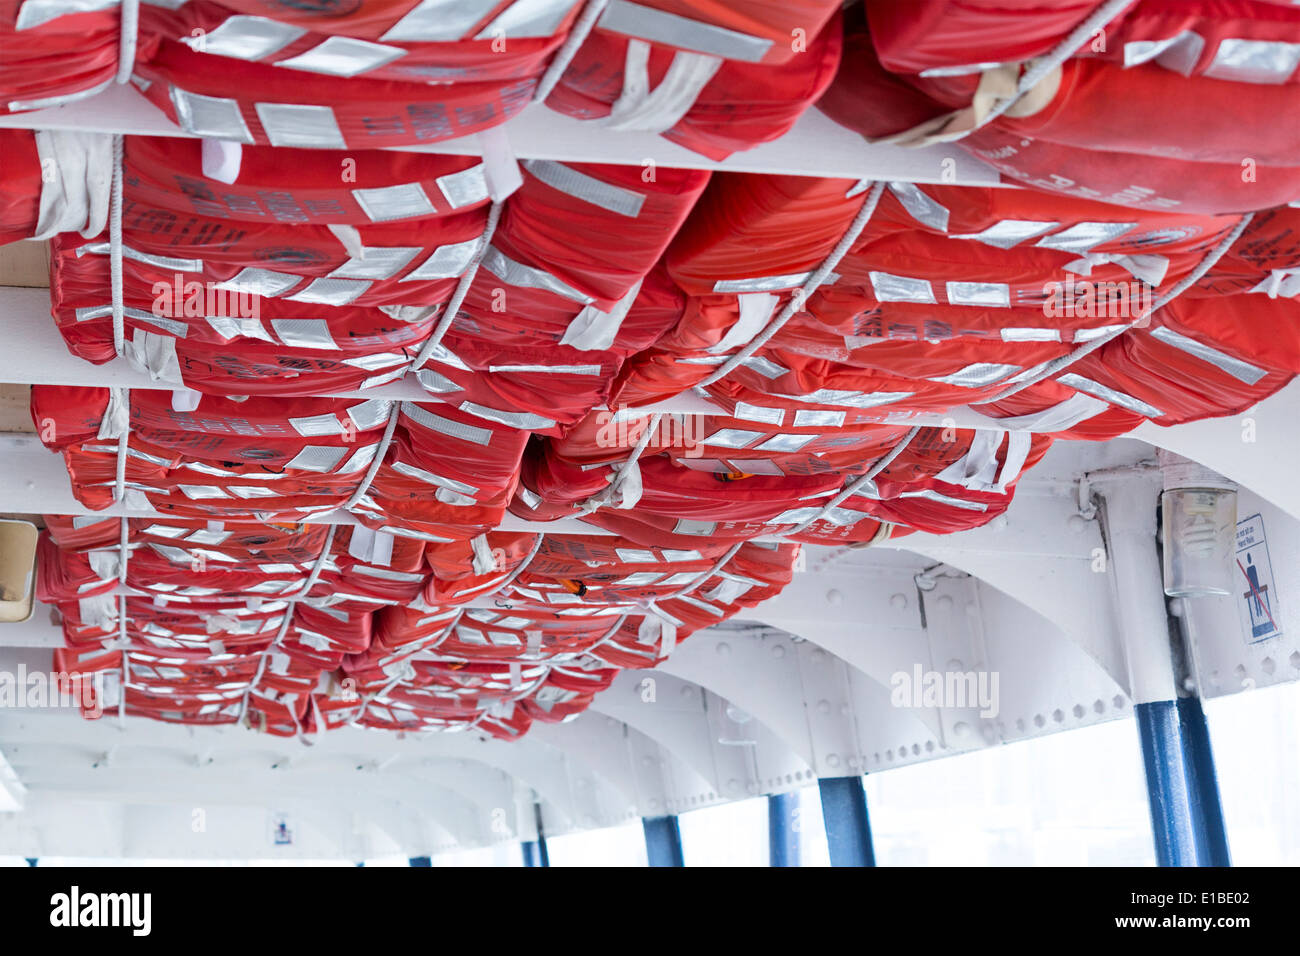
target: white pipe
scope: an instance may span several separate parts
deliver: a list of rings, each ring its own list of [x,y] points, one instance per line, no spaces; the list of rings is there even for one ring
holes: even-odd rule
[[[1110,574],[1115,584],[1117,623],[1128,669],[1130,696],[1134,704],[1174,700],[1176,696],[1175,676],[1170,645],[1162,573],[1156,547],[1156,508],[1160,485],[1157,478],[1137,478],[1107,484],[1104,490],[1105,512]]]

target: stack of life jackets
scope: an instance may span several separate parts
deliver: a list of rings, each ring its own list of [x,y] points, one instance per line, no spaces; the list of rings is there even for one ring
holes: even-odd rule
[[[1107,4],[1083,0],[1044,5],[1036,0],[868,0],[849,14],[841,70],[819,106],[835,120],[871,139],[914,144],[950,140],[1017,182],[1039,190],[1099,200],[1140,209],[1198,213],[1238,212],[1282,205],[1300,198],[1300,148],[1293,115],[1300,63],[1300,9],[1286,0],[1139,0]],[[988,105],[1011,94],[1024,71],[1056,51],[1065,58],[1004,114],[988,120]]]

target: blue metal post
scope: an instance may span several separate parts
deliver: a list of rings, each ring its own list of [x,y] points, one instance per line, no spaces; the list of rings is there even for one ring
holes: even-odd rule
[[[549,858],[540,803],[534,803],[535,828],[537,836],[536,841],[523,841],[521,845],[524,867],[549,867]]]
[[[648,867],[684,867],[684,862],[678,818],[674,815],[642,818],[647,852]]]
[[[1196,842],[1184,760],[1183,740],[1179,731],[1179,712],[1174,700],[1160,700],[1135,704],[1134,709],[1144,763],[1158,866],[1197,866]]]
[[[1177,708],[1182,734],[1183,753],[1198,865],[1226,867],[1231,865],[1230,854],[1213,755],[1206,718],[1199,697],[1190,696],[1178,699]]]
[[[874,867],[875,861],[862,776],[835,778],[819,778],[818,783],[831,865],[835,867]]]
[[[408,863],[410,867],[432,867],[431,857],[427,856],[419,856],[408,858]]]
[[[29,868],[30,867],[37,867],[39,858],[24,858]]]
[[[796,825],[799,797],[798,793],[769,794],[768,801],[770,867],[798,867],[800,856],[799,833]]]
[[[548,861],[544,861],[541,851],[541,847],[537,841],[522,841],[520,845],[522,853],[523,865],[528,868],[549,866]]]

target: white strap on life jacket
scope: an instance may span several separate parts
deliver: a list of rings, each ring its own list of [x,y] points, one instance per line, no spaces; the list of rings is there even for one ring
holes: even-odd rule
[[[720,57],[702,53],[678,51],[658,86],[651,90],[648,72],[648,63],[651,47],[645,40],[630,38],[628,42],[623,73],[623,88],[604,124],[612,130],[662,133],[674,127],[693,106],[698,95],[713,78],[723,62]]]

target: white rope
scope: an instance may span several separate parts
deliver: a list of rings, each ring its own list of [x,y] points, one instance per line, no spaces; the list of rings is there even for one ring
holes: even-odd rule
[[[593,29],[598,19],[608,5],[609,0],[589,0],[564,42],[556,53],[537,87],[533,98],[535,102],[543,102],[550,94]]]
[[[118,84],[128,83],[132,75],[137,53],[138,35],[139,0],[121,0],[120,11],[119,53],[118,68],[114,81]]]
[[[623,485],[638,466],[638,462],[656,431],[664,413],[653,413],[650,418],[643,433],[629,454],[628,458],[624,460],[606,488],[584,501],[580,507],[579,514],[589,514],[610,504],[619,493]]]
[[[704,388],[720,380],[748,359],[774,336],[792,317],[803,309],[809,297],[816,292],[861,234],[873,215],[884,189],[884,183],[876,182],[872,186],[863,205],[836,246],[791,298],[784,308],[753,338],[712,373],[697,384],[695,388]]]
[[[984,118],[963,136],[966,135],[996,119],[1017,103],[1053,71],[1059,67],[1095,34],[1137,1],[1135,0],[1109,0],[1097,8],[1048,54],[1032,63],[1018,80],[1015,94],[996,103]]]
[[[115,355],[121,357],[124,351],[125,325],[123,294],[123,172],[124,138],[121,134],[113,135],[112,150],[113,166],[110,199],[109,224],[109,256],[113,338]]]
[[[451,298],[444,309],[440,321],[409,365],[410,369],[417,372],[439,345],[454,321],[474,281],[498,225],[503,205],[503,201],[494,201],[490,208],[486,225],[471,261],[463,273]]]
[[[984,405],[1001,401],[1040,381],[1053,376],[1143,322],[1149,322],[1156,312],[1170,303],[1198,281],[1222,258],[1242,234],[1255,215],[1249,212],[1201,261],[1197,267],[1157,300],[1148,311],[1129,322],[1088,342],[1066,355],[1043,363],[1019,381],[977,404]]]
[[[399,401],[394,401],[384,432],[377,446],[372,459],[364,475],[347,501],[341,506],[341,510],[349,511],[356,506],[367,493],[381,466],[392,441],[403,403]]]
[[[921,430],[920,426],[915,426],[890,451],[875,462],[868,471],[851,482],[819,509],[818,513],[781,536],[786,538],[799,534],[815,523],[822,520],[835,508],[859,489],[864,486],[897,459]]]
[[[243,721],[247,713],[251,693],[263,676],[270,654],[280,645],[287,634],[292,622],[297,603],[306,598],[332,557],[332,547],[338,525],[330,525],[326,537],[321,553],[301,588],[285,599],[287,604],[282,622],[275,637],[265,650],[261,653],[257,670],[242,697],[239,717],[239,721]]]

